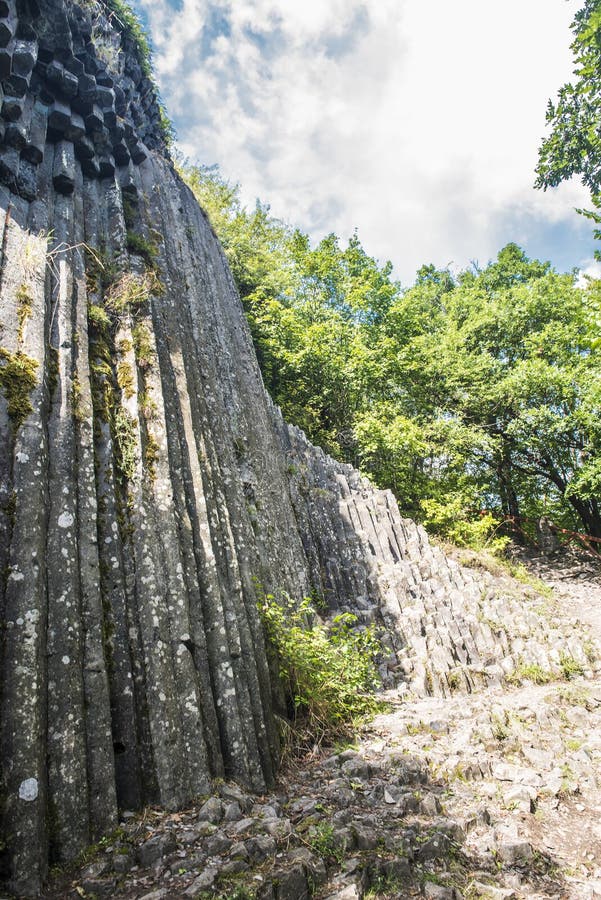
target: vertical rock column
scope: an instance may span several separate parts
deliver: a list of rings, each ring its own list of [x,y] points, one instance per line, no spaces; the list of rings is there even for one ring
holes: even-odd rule
[[[31,210],[16,198],[13,204],[0,203],[2,231],[2,259],[0,265],[0,355],[2,391],[0,395],[0,495],[2,499],[2,570],[0,574],[2,625],[0,632],[0,702],[1,832],[4,841],[10,848],[9,875],[15,876],[15,886],[24,892],[34,891],[47,872],[46,669],[46,536],[48,452],[45,428],[45,399],[44,378],[48,349],[45,341],[46,301],[45,290],[46,242],[43,236],[28,233],[25,226],[38,214],[43,219],[43,210]]]

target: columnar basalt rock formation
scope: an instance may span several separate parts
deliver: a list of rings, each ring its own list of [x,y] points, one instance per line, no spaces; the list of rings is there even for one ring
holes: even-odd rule
[[[467,689],[512,669],[517,652],[540,654],[552,666],[559,652],[532,620],[519,649],[511,647],[502,623],[510,604],[487,595],[485,582],[446,559],[414,524],[400,518],[392,496],[376,491],[351,468],[336,464],[285,423],[266,395],[240,304],[224,256],[204,214],[174,170],[162,136],[160,108],[131,36],[101,0],[0,0],[0,651],[1,883],[17,894],[35,895],[51,861],[68,861],[116,823],[118,808],[138,808],[151,801],[174,809],[208,790],[212,777],[225,775],[259,792],[272,782],[278,764],[277,683],[268,660],[256,606],[257,588],[300,598],[312,590],[324,596],[331,609],[348,608],[383,627],[382,679],[425,693]],[[582,646],[574,639],[571,654],[584,660]]]

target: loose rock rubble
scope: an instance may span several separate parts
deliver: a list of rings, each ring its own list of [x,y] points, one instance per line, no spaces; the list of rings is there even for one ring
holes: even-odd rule
[[[125,812],[119,830],[100,844],[89,863],[78,870],[60,874],[44,897],[119,897],[152,900],[211,897],[266,900],[298,900],[311,896],[326,900],[423,896],[437,900],[460,898],[572,898],[576,900],[601,896],[601,799],[599,772],[601,757],[601,679],[598,672],[542,684],[497,685],[479,693],[449,697],[408,697],[391,690],[385,695],[390,707],[365,728],[355,746],[333,752],[323,751],[284,771],[276,791],[258,798],[229,783],[214,784],[214,792],[183,812],[169,813],[149,809],[142,817]],[[592,579],[585,584],[591,598],[601,602],[601,585]],[[569,601],[564,597],[563,615],[570,616]]]

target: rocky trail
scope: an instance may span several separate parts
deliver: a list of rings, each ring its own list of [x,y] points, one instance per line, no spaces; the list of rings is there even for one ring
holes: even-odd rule
[[[590,669],[565,658],[563,678],[558,679],[536,667],[475,693],[419,698],[394,690],[385,693],[389,708],[366,727],[354,746],[321,752],[283,771],[275,791],[258,798],[227,782],[215,783],[213,795],[201,798],[196,806],[173,814],[150,808],[142,815],[124,813],[119,830],[96,846],[78,868],[56,873],[44,898],[122,897],[149,900],[220,897],[230,900],[278,900],[424,897],[433,898],[569,898],[573,900],[601,896],[601,666],[591,651]],[[597,565],[573,554],[553,560],[529,558],[526,566],[553,588],[553,596],[543,597],[515,582],[513,586],[561,631],[574,626],[588,633],[591,648],[601,639],[601,581]],[[506,591],[508,578],[497,576]]]

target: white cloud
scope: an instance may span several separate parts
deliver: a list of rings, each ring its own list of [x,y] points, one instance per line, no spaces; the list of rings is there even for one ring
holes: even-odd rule
[[[601,279],[601,262],[594,259],[584,261],[579,275],[578,284],[581,286],[585,286],[589,279]]]
[[[463,265],[476,258],[486,262],[508,239],[530,240],[537,230],[566,225],[566,240],[588,234],[575,219],[573,206],[586,204],[586,193],[574,183],[547,194],[532,190],[538,145],[543,134],[546,101],[571,74],[569,24],[580,3],[568,0],[508,0],[502,5],[467,0],[281,0],[183,0],[175,11],[163,0],[137,0],[150,20],[160,85],[169,111],[174,116],[183,150],[193,160],[219,164],[224,175],[243,184],[244,199],[251,204],[257,196],[271,203],[273,212],[318,237],[332,230],[346,238],[356,226],[367,251],[381,259],[392,258],[398,276],[408,282],[422,262]],[[592,256],[589,245],[580,258]]]

